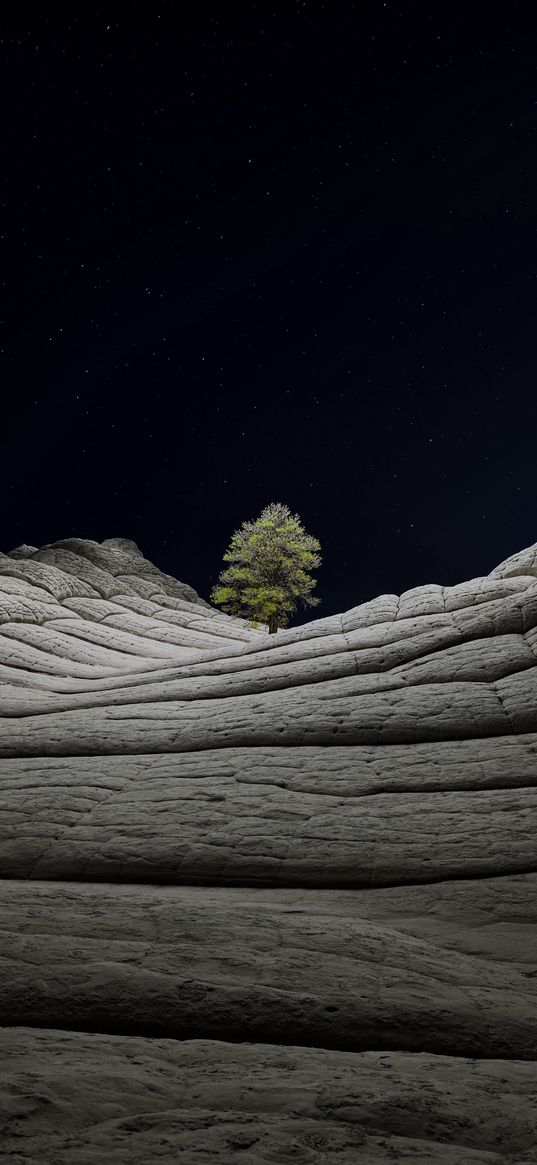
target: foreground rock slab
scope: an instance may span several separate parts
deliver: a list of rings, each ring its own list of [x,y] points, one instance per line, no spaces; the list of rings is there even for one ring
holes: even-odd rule
[[[15,1027],[1,1032],[0,1101],[6,1158],[13,1162],[38,1162],[60,1165],[166,1162],[246,1162],[251,1165],[293,1161],[341,1165],[381,1165],[398,1160],[417,1165],[534,1165],[537,1139],[537,1074],[535,1064],[387,1052],[345,1053],[316,1048],[230,1043],[196,1039],[182,1042]]]
[[[270,891],[20,882],[0,881],[0,936],[4,956],[0,963],[0,1016],[1,1022],[177,1038],[207,1037],[338,1048],[343,1050],[388,1049],[466,1056],[537,1059],[537,879],[536,875],[482,883],[450,883],[444,886],[407,888],[405,894],[388,890],[357,893]]]

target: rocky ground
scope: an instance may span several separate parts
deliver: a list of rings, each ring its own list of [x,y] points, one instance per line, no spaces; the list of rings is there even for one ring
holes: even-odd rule
[[[269,636],[211,608],[188,586],[162,573],[129,541],[68,539],[40,549],[24,546],[0,557],[0,1071],[5,1160],[17,1163],[168,1162],[262,1165],[290,1161],[366,1165],[395,1161],[536,1165],[537,1149],[537,544],[485,575],[453,587],[427,585]]]

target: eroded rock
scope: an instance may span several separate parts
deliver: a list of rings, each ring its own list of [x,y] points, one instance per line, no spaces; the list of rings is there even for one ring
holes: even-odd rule
[[[512,556],[489,574],[452,587],[426,584],[272,636],[213,609],[191,587],[159,571],[130,539],[68,539],[40,548],[23,545],[0,557],[0,894],[3,1093],[10,1160],[15,1161],[277,1161],[529,1163],[536,1161],[537,1020],[537,544]]]

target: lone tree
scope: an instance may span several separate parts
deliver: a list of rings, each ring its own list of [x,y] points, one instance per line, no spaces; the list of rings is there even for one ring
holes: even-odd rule
[[[269,633],[275,633],[279,627],[287,627],[289,615],[294,613],[298,599],[303,606],[317,606],[321,600],[310,596],[317,580],[310,578],[307,572],[320,565],[322,560],[316,552],[321,549],[319,542],[305,532],[297,515],[292,516],[287,506],[279,503],[270,503],[255,522],[246,522],[233,535],[229,548],[222,558],[232,564],[222,571],[210,595],[210,602],[221,607],[228,614],[251,619],[254,623],[261,622],[268,623]]]

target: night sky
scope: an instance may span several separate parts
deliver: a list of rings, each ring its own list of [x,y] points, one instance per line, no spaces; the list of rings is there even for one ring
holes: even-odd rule
[[[339,612],[380,594],[431,582],[450,585],[488,572],[504,558],[537,540],[535,444],[537,347],[537,25],[530,5],[486,6],[356,3],[148,4],[71,6],[71,16],[21,5],[2,15],[1,74],[5,88],[2,119],[3,361],[0,424],[1,550],[69,537],[134,539],[149,559],[208,597],[233,532],[272,501],[284,502],[321,544],[317,609],[299,610],[291,625]]]

